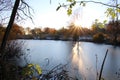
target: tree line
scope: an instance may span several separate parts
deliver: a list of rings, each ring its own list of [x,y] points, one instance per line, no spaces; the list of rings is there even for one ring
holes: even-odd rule
[[[100,22],[96,19],[93,24],[92,24],[90,28],[83,27],[77,26],[74,24],[70,24],[69,26],[63,27],[57,30],[58,29],[46,27],[44,28],[36,27],[32,29],[29,27],[25,28],[19,25],[14,23],[10,32],[10,34],[8,38],[8,40],[21,39],[46,39],[63,40],[79,40],[80,37],[90,37],[92,38],[94,42],[100,42],[115,43],[119,43],[120,41],[120,31],[119,33],[120,27],[120,21],[111,21],[108,23],[107,24],[104,20],[104,22]],[[6,27],[3,27],[3,25],[0,25],[0,39],[1,41],[5,32]],[[119,25],[116,28],[116,26],[118,23]]]

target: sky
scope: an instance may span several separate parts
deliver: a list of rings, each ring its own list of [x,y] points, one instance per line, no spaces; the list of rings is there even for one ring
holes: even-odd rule
[[[71,21],[73,21],[77,24],[81,25],[83,27],[88,27],[88,29],[91,25],[95,20],[95,19],[99,19],[99,21],[103,21],[103,20],[107,19],[105,14],[104,13],[106,9],[106,7],[100,4],[91,3],[87,3],[85,7],[83,7],[77,6],[73,8],[73,13],[71,16],[68,16],[66,10],[67,12],[67,8],[60,8],[60,10],[56,11],[56,9],[59,5],[59,3],[66,3],[66,0],[51,0],[51,4],[50,5],[50,0],[27,0],[27,3],[34,9],[33,18],[34,24],[32,23],[30,19],[28,19],[19,25],[22,25],[24,27],[29,27],[31,28],[38,27],[42,28],[47,27],[59,29],[63,27],[64,27],[68,26]],[[108,0],[99,0],[99,1],[107,3],[110,1]],[[78,14],[77,15],[80,17],[75,18],[73,14]],[[96,1],[98,0],[94,0]]]

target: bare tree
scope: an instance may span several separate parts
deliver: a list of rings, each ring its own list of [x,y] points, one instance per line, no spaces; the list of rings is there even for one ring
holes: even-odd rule
[[[11,14],[10,15],[12,8],[13,10],[14,2],[16,1],[12,0],[0,0],[0,23],[5,24],[7,24],[9,21],[10,16]],[[15,20],[18,22],[26,20],[28,18],[32,20],[32,16],[31,12],[33,12],[33,9],[27,4],[28,3],[24,1],[26,0],[20,0],[20,2],[16,15]]]
[[[7,39],[9,35],[9,33],[11,29],[15,19],[19,21],[21,20],[25,20],[26,18],[30,18],[32,21],[32,16],[31,12],[30,12],[32,8],[23,0],[15,0],[15,2],[12,1],[14,0],[0,0],[0,5],[1,3],[0,8],[0,12],[3,12],[7,10],[8,12],[13,6],[12,15],[11,13],[10,19],[8,25],[6,29],[5,36],[4,34],[3,40],[1,45],[1,49],[2,51],[5,47]],[[14,6],[13,5],[13,3],[15,3]]]
[[[30,6],[23,0],[15,0],[15,2],[11,2],[14,0],[0,0],[0,5],[1,3],[0,8],[0,12],[4,12],[4,11],[12,9],[12,10],[9,22],[8,24],[3,38],[0,49],[0,64],[1,70],[0,70],[2,74],[2,79],[5,80],[7,79],[5,78],[7,73],[6,74],[6,69],[4,68],[5,66],[4,62],[5,60],[5,56],[4,52],[7,41],[10,31],[12,28],[15,18],[19,19],[19,18],[23,19],[23,17],[22,18],[21,13],[25,15],[23,16],[29,17],[31,20],[32,18],[31,17],[30,10]],[[12,3],[14,3],[14,7],[13,4]]]

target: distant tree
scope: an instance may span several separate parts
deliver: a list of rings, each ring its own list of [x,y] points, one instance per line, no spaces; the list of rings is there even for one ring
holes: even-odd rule
[[[120,21],[110,21],[107,26],[106,28],[108,32],[108,34],[112,35],[113,42],[116,44],[118,42],[117,39],[117,38],[120,33]]]
[[[16,39],[21,35],[23,34],[20,26],[16,24],[13,24],[12,28],[9,35],[8,40]]]
[[[94,33],[100,32],[105,33],[106,21],[107,20],[103,21],[103,23],[98,21],[98,19],[96,19],[94,23],[93,23],[91,27]]]
[[[51,36],[55,36],[57,32],[55,28],[53,28],[45,27],[43,31],[43,33],[47,34]]]
[[[30,31],[32,35],[36,35],[38,33],[34,30],[36,29],[31,29]]]
[[[67,32],[67,30],[63,27],[61,28],[58,30],[57,29],[57,34],[60,35],[65,35]]]
[[[56,35],[56,29],[54,28],[50,28],[49,30],[49,34],[53,36]]]
[[[26,35],[31,34],[31,28],[30,27],[26,27],[25,29],[25,33]]]
[[[49,29],[49,27],[45,27],[43,31],[44,33],[49,34],[50,27]]]
[[[104,34],[100,32],[96,33],[94,36],[93,34],[93,38],[94,42],[95,42],[99,43],[104,42]]]
[[[82,28],[82,29],[84,33],[84,34],[80,36],[92,36],[93,33],[92,33],[91,29],[86,28]]]
[[[82,30],[82,27],[74,25],[74,23],[68,26],[69,28],[69,35],[72,35],[74,40],[75,40],[75,41],[79,39],[79,35],[80,36],[84,34],[83,28]]]
[[[35,28],[35,31],[38,35],[42,33],[42,32],[41,28]]]
[[[40,36],[42,32],[41,28],[33,28],[35,29],[31,29],[31,31],[30,31],[33,36]]]

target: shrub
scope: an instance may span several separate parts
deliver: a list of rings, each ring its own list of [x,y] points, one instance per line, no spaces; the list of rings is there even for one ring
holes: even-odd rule
[[[8,41],[5,48],[1,54],[0,55],[1,55],[0,60],[0,79],[3,80],[19,80],[20,74],[19,76],[20,67],[15,63],[17,58],[20,58],[20,56],[24,55],[23,49],[22,45],[23,47],[24,42],[14,41],[15,40],[11,41]]]

